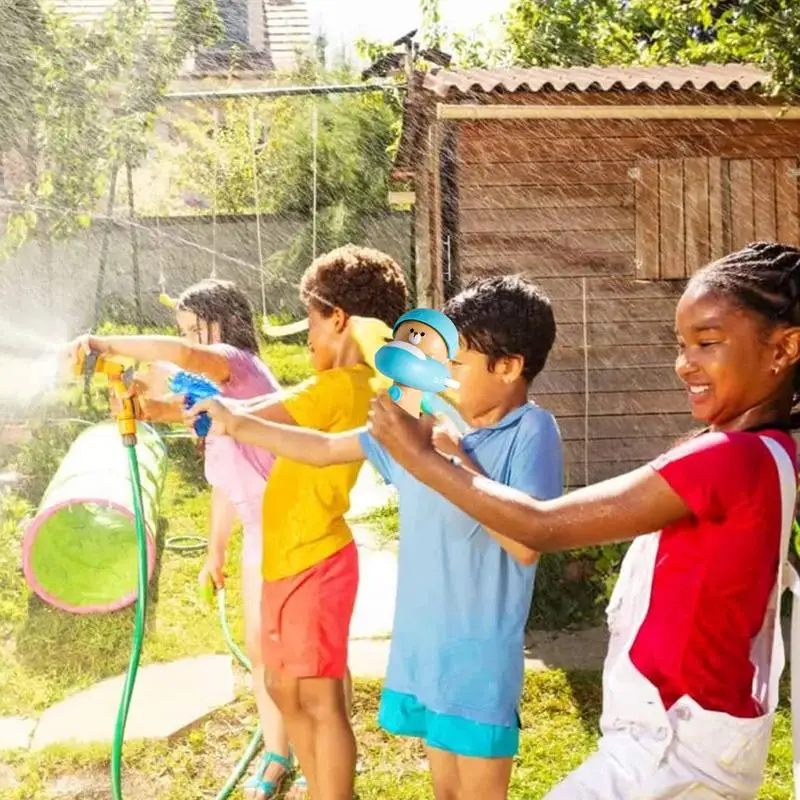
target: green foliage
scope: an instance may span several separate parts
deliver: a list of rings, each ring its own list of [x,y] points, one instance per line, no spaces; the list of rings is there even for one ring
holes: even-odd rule
[[[30,123],[33,112],[33,100],[30,89],[36,66],[36,43],[44,38],[44,20],[40,4],[35,0],[1,0],[0,5],[0,52],[4,53],[0,72],[0,152],[5,151],[17,144],[20,135]]]
[[[427,47],[440,47],[445,35],[441,17],[440,0],[419,0],[419,4],[422,15],[422,30],[424,45]]]
[[[281,342],[269,342],[262,345],[260,349],[261,357],[282,387],[287,387],[295,385],[309,378],[313,373],[310,362],[308,347],[304,344],[288,344]]]
[[[396,544],[399,540],[399,507],[396,497],[384,506],[376,509],[361,517],[356,521],[368,524],[373,530],[380,545],[386,547]]]
[[[156,112],[169,83],[193,48],[213,41],[222,27],[213,0],[179,0],[176,6],[177,26],[167,39],[157,33],[146,0],[118,0],[97,24],[85,27],[33,0],[25,0],[6,11],[7,2],[0,9],[0,46],[4,52],[16,54],[0,64],[0,109],[4,123],[0,128],[0,153],[14,148],[25,160],[29,180],[13,194],[21,209],[11,217],[4,245],[9,251],[36,233],[46,242],[69,235],[91,223],[91,211],[107,188],[113,164],[136,163],[146,154]]]
[[[548,554],[541,557],[537,570],[533,602],[529,619],[529,627],[536,629],[556,630],[601,624],[605,609],[619,574],[620,565],[628,546],[624,544],[588,548],[561,553]]]
[[[364,227],[371,215],[388,209],[388,180],[392,165],[392,154],[400,131],[401,107],[398,97],[378,93],[362,95],[333,95],[325,97],[289,97],[272,100],[228,101],[221,108],[221,123],[216,126],[211,112],[197,106],[189,118],[175,124],[187,147],[178,157],[178,187],[213,200],[217,214],[277,214],[296,219],[301,229],[285,249],[272,255],[264,265],[272,285],[267,302],[270,313],[298,305],[296,283],[314,256],[348,242],[364,240]],[[347,66],[328,71],[308,59],[285,79],[296,85],[357,82],[356,74]],[[315,115],[316,119],[316,197],[315,192],[314,145]],[[316,226],[313,220],[316,202]]]
[[[514,0],[505,18],[505,42],[498,60],[521,66],[576,66],[628,64],[756,63],[771,73],[774,91],[795,92],[800,86],[800,6],[792,0],[779,0],[768,4],[755,0],[552,0]]]

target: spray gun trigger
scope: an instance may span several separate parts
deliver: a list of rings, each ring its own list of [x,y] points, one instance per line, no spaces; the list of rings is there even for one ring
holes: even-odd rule
[[[84,377],[84,389],[87,394],[90,390],[92,378],[94,374],[99,356],[97,352],[92,351],[86,356],[83,369]]]
[[[124,387],[130,392],[134,385],[135,372],[133,367],[129,367],[122,373],[122,380]]]

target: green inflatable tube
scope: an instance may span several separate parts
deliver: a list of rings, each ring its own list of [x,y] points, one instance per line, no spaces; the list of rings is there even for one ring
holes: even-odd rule
[[[37,513],[27,528],[23,541],[23,569],[26,580],[33,591],[48,604],[68,612],[84,614],[110,612],[132,605],[137,599],[137,545],[131,479],[126,449],[115,423],[106,422],[85,430],[74,442],[46,490]],[[148,550],[148,583],[152,576],[155,560],[155,536],[167,465],[167,452],[163,440],[151,426],[138,423],[136,455],[140,466],[143,508]]]

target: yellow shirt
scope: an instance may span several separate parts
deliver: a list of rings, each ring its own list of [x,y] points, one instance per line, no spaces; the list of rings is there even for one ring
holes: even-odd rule
[[[364,461],[325,467],[315,467],[279,457],[274,463],[266,487],[263,509],[264,550],[262,573],[265,580],[273,581],[296,575],[329,557],[352,541],[352,533],[344,517],[350,506],[349,496]],[[285,397],[282,404],[298,425],[330,433],[350,431],[366,424],[372,392],[370,382],[374,374],[369,365],[362,364],[351,367],[337,368],[320,373],[299,386]]]

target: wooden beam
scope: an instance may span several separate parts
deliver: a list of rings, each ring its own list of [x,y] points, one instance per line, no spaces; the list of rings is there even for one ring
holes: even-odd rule
[[[430,243],[431,253],[431,281],[428,294],[431,303],[434,308],[440,308],[444,301],[443,248],[441,166],[442,132],[440,122],[434,122],[430,129],[429,136],[429,170],[431,185],[431,195],[429,208],[431,237]]]
[[[632,171],[635,182],[635,229],[637,277],[644,279],[658,279],[660,275],[660,228],[659,183],[659,162],[644,162]]]
[[[437,118],[441,120],[474,120],[507,119],[527,120],[536,119],[681,119],[728,120],[755,119],[787,120],[800,119],[800,106],[700,105],[682,106],[643,105],[627,106],[603,105],[581,105],[563,106],[541,105],[477,105],[473,104],[449,105],[439,103],[437,107]]]

